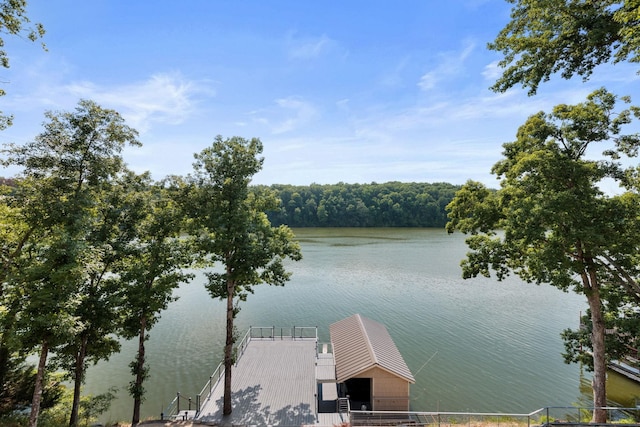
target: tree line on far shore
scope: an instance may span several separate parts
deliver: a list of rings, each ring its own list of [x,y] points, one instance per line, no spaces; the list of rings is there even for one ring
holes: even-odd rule
[[[273,185],[268,188],[280,198],[280,209],[267,212],[271,224],[278,225],[284,224],[293,227],[444,227],[447,221],[446,206],[450,203],[460,186],[442,182],[438,183],[394,182],[362,184],[349,184],[341,182],[336,184],[312,184],[308,186],[280,185]]]
[[[340,182],[336,184],[312,184],[307,186],[283,184],[249,187],[254,191],[269,189],[279,200],[279,207],[266,213],[273,226],[284,225],[295,227],[443,227],[447,224],[446,206],[450,203],[461,186],[443,182],[434,183],[406,182],[393,181],[385,183],[355,184]],[[13,186],[16,179],[0,177],[0,185]]]

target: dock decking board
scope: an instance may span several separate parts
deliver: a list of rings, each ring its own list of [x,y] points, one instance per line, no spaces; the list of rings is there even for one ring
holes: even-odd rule
[[[316,368],[316,378],[318,382],[323,383],[327,382],[336,384],[335,364],[335,360],[332,353],[319,353],[318,356]]]
[[[202,407],[197,419],[201,421],[238,425],[303,425],[316,424],[316,398],[315,393],[317,389],[314,366],[316,362],[316,339],[300,340],[278,339],[276,340],[252,340],[236,366],[232,370],[232,399],[233,413],[227,417],[222,417],[222,409],[224,380],[219,381],[208,398],[201,403]]]

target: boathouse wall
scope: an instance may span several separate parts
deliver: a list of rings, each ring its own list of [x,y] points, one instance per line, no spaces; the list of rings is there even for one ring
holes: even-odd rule
[[[378,411],[409,411],[409,393],[410,383],[393,373],[378,367],[374,367],[353,377],[356,378],[370,378],[372,382],[371,410]]]

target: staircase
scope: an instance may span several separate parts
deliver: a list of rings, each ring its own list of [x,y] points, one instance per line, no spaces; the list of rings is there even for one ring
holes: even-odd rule
[[[341,397],[343,398],[338,398],[338,412],[341,413],[348,413],[350,412],[350,408],[349,399],[345,397]]]

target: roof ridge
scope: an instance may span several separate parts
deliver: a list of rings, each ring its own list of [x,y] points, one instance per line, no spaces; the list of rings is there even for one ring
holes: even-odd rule
[[[362,318],[360,314],[356,314],[358,321],[362,334],[365,339],[365,341],[370,357],[372,364],[376,365],[381,366],[376,353],[371,342],[369,335],[365,326]]]

